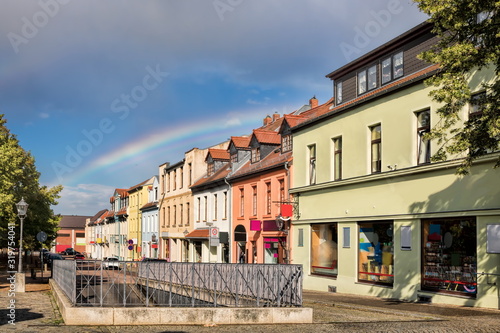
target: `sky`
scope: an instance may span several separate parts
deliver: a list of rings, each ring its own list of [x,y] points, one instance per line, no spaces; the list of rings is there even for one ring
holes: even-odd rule
[[[156,175],[160,164],[179,162],[190,148],[206,148],[224,141],[233,136],[245,135],[261,125],[265,115],[291,113],[316,96],[321,104],[333,96],[333,85],[326,75],[428,19],[411,0],[166,0],[162,1],[44,0],[31,1],[3,0],[0,15],[0,114],[4,114],[9,129],[35,158],[41,185],[53,186],[60,184],[64,186],[58,205],[53,207],[55,214],[92,215],[109,206],[109,199],[115,188],[128,188]]]

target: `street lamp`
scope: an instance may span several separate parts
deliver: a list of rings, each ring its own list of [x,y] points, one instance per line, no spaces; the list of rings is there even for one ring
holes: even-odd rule
[[[20,232],[19,253],[19,260],[18,273],[22,273],[22,258],[23,238],[23,222],[27,212],[28,204],[24,201],[23,197],[20,202],[16,204],[16,206],[18,211],[18,215],[20,219]]]

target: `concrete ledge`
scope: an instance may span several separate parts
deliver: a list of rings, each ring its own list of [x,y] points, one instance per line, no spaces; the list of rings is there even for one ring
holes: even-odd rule
[[[98,307],[74,307],[58,285],[51,278],[50,285],[59,308],[66,325],[197,325],[214,324],[218,325],[227,324],[269,324],[292,323],[312,323],[313,315],[313,310],[308,308],[215,308],[199,307],[195,308],[141,307],[122,307],[118,308]]]

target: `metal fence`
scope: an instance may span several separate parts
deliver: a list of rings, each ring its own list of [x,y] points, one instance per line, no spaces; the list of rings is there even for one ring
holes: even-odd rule
[[[54,261],[54,279],[75,306],[152,306],[187,307],[302,307],[302,285],[303,273],[301,265],[245,264],[197,263],[144,262],[117,261],[110,263],[97,261]]]

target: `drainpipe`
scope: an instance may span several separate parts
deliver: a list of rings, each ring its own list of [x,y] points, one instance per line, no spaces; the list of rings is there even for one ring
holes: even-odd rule
[[[232,206],[231,201],[232,195],[231,186],[226,177],[225,176],[224,181],[228,186],[228,201],[227,205],[228,215],[229,226],[228,231],[229,229],[228,236],[228,243],[229,241],[228,247],[229,251],[228,256],[230,264],[232,261],[232,240],[231,242],[232,236]]]

